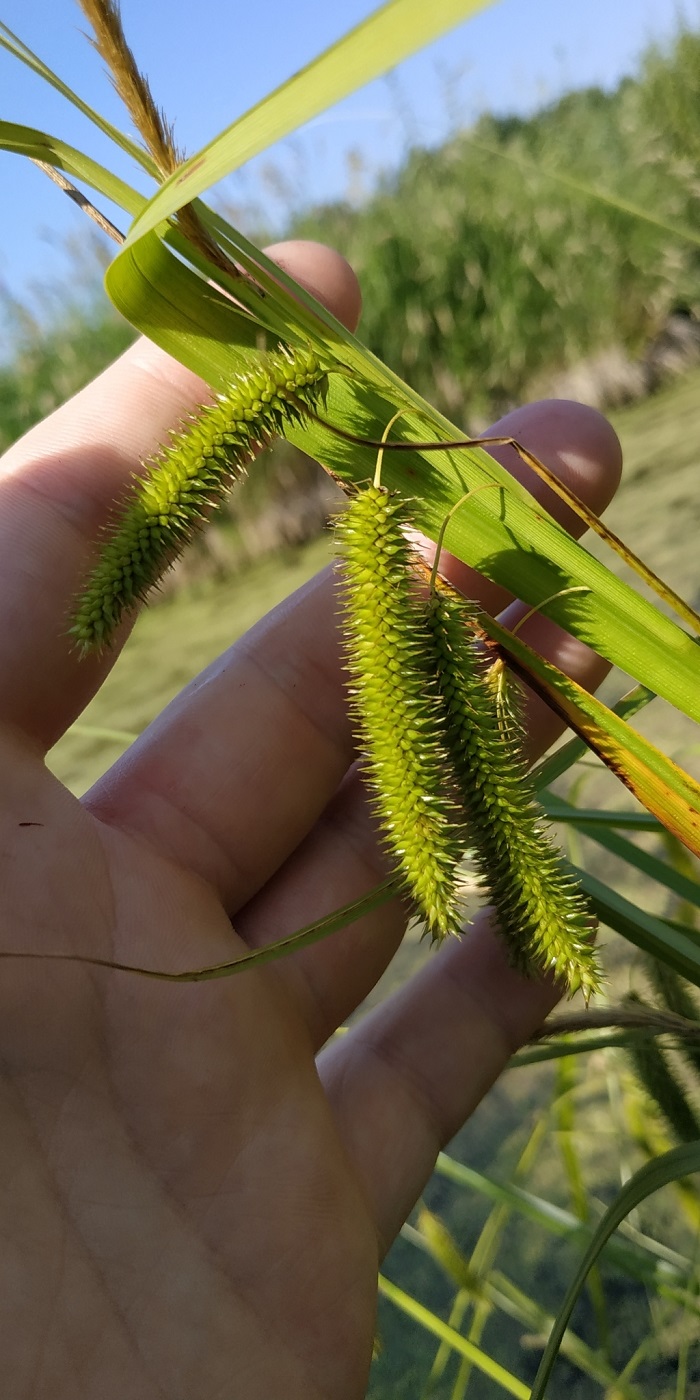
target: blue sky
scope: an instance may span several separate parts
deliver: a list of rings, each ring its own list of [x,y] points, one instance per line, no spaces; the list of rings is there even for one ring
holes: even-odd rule
[[[681,16],[696,26],[700,21],[699,0],[500,0],[395,71],[389,80],[375,82],[230,178],[222,192],[234,205],[256,205],[266,222],[281,224],[290,210],[307,202],[347,195],[359,199],[381,172],[395,167],[407,145],[437,143],[456,125],[468,125],[482,111],[527,113],[571,88],[591,84],[610,87],[633,69],[648,43],[669,41]],[[175,122],[177,139],[191,153],[374,9],[376,0],[254,0],[250,5],[212,0],[121,0],[126,33],[160,103]],[[64,240],[81,235],[84,218],[29,162],[3,153],[0,213],[0,282],[15,295],[26,296],[37,283],[59,283],[72,273]],[[82,35],[87,23],[74,0],[0,0],[0,18],[86,99],[119,126],[127,124],[99,60]],[[137,184],[132,167],[77,111],[4,51],[0,51],[0,116],[43,129],[83,149]],[[123,225],[125,216],[109,211]]]

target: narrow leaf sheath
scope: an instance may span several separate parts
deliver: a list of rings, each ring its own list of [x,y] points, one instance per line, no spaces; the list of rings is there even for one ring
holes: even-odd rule
[[[77,604],[70,632],[83,652],[106,645],[124,612],[135,606],[179,555],[205,521],[209,510],[221,500],[235,479],[243,475],[255,451],[283,429],[285,422],[299,422],[305,405],[315,406],[324,394],[326,376],[312,351],[284,349],[264,356],[249,372],[237,376],[217,400],[184,426],[145,465],[145,475],[136,479],[120,520],[106,540],[98,562]]]
[[[347,667],[351,677],[350,699],[369,784],[386,843],[396,859],[407,887],[434,938],[440,938],[459,929],[455,873],[460,858],[459,817],[452,798],[444,721],[430,654],[430,644],[411,551],[403,532],[410,520],[405,501],[375,485],[357,494],[335,526],[344,560],[343,583]]]
[[[599,985],[600,978],[592,938],[594,921],[575,880],[547,832],[546,820],[528,778],[520,724],[513,714],[511,698],[504,705],[503,678],[489,680],[490,661],[475,641],[475,613],[466,600],[438,580],[427,604],[428,627],[432,635],[439,688],[446,706],[448,744],[457,779],[475,862],[515,965],[528,972],[534,968],[549,972],[573,994],[580,987],[587,1000]]]

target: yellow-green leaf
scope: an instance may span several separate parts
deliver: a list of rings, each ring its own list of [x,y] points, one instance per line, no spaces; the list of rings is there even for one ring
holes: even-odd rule
[[[385,460],[384,484],[412,498],[416,526],[435,540],[448,511],[467,490],[494,481],[503,489],[478,492],[451,519],[445,545],[457,556],[534,607],[557,594],[547,614],[629,674],[641,680],[694,719],[700,720],[700,649],[691,637],[571,538],[494,459],[481,448],[464,448],[440,453],[388,454]],[[264,296],[243,278],[237,294],[253,314],[295,343],[309,342],[320,355],[337,362],[340,373],[331,374],[326,416],[331,423],[364,437],[375,437],[399,405],[406,405],[400,426],[402,439],[455,438],[460,432],[370,353],[322,307],[234,229],[226,246],[259,280]],[[192,292],[182,326],[178,326],[178,298],[167,291],[169,253],[158,253],[156,235],[122,251],[107,272],[107,288],[118,309],[144,332],[218,388],[226,382],[227,345],[221,339],[221,302],[211,289],[203,296],[200,282],[192,273]],[[349,483],[367,482],[374,470],[374,451],[340,441],[331,428],[311,422],[287,436]],[[231,346],[229,375],[240,361],[240,348]],[[566,597],[567,590],[583,585],[586,592]]]
[[[106,168],[78,149],[49,134],[33,128],[3,120],[0,124],[0,148],[36,160],[43,161],[90,186],[134,216],[145,206],[146,198]]]
[[[488,4],[493,0],[391,0],[370,16],[186,161],[163,185],[132,229],[128,240],[131,244],[236,168],[423,47]]]
[[[700,785],[648,740],[629,726],[601,702],[498,623],[482,614],[481,621],[485,631],[498,642],[526,676],[638,799],[653,814],[695,854],[700,854]]]
[[[79,110],[100,130],[151,174],[156,175],[156,168],[148,153],[132,139],[104,118],[83,99],[20,39],[4,22],[0,21],[0,47],[4,48],[55,89]]]

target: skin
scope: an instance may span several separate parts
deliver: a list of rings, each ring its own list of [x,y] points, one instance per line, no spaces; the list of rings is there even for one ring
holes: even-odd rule
[[[325,1043],[378,980],[403,935],[406,912],[397,902],[302,954],[229,981],[175,986],[73,964],[7,961],[0,971],[0,1332],[5,1394],[15,1400],[271,1400],[360,1400],[365,1393],[375,1318],[377,1264],[426,1183],[438,1152],[471,1113],[515,1049],[538,1028],[557,998],[550,984],[524,981],[510,971],[485,914],[469,934],[438,951],[422,972],[347,1035]],[[0,757],[2,946],[19,950],[78,952],[175,970],[219,961],[283,935],[369,890],[386,870],[356,774],[343,694],[332,576],[325,572],[274,611],[185,690],[81,803],[45,771],[44,755],[96,692],[119,651],[80,661],[64,636],[69,607],[94,555],[96,537],[133,469],[207,393],[189,372],[143,341],[9,452],[0,469]],[[495,426],[520,438],[600,511],[620,479],[620,445],[600,415],[576,405],[549,402],[515,412]],[[315,244],[274,248],[273,255],[352,325],[361,305],[355,277],[341,258]],[[591,689],[605,674],[601,660],[537,616],[523,633]],[[539,701],[529,701],[532,755],[553,741],[559,725]],[[509,604],[492,586],[455,564],[452,575],[488,608]],[[532,488],[559,515],[563,507],[537,481]]]

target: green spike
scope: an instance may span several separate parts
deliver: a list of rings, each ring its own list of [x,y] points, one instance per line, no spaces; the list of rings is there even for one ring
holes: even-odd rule
[[[285,348],[261,358],[255,366],[235,378],[225,391],[145,463],[145,474],[135,480],[124,511],[104,545],[98,561],[76,605],[70,632],[83,653],[106,645],[123,614],[142,600],[199,530],[213,507],[221,501],[233,482],[243,474],[255,451],[288,424],[301,421],[305,405],[316,406],[326,388],[326,376],[312,351]]]
[[[497,913],[500,929],[515,964],[526,971],[534,968],[549,972],[573,994],[580,987],[587,1000],[600,986],[600,975],[592,939],[594,922],[582,894],[546,830],[546,820],[528,778],[522,743],[522,728],[509,695],[507,707],[495,703],[494,678],[488,657],[476,641],[476,612],[465,599],[437,579],[425,608],[432,641],[438,684],[446,710],[448,744],[478,872]]]
[[[364,767],[386,843],[398,863],[407,887],[434,938],[441,938],[460,929],[455,872],[460,858],[459,818],[449,786],[450,768],[441,703],[435,679],[412,552],[403,532],[411,522],[407,503],[378,485],[358,493],[335,525],[343,558],[343,599],[346,629],[345,653],[350,679],[350,701],[364,758]]]

